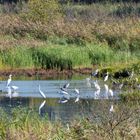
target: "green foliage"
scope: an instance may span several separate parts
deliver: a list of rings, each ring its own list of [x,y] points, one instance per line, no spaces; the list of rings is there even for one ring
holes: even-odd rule
[[[31,47],[31,48],[27,46],[16,46],[12,48],[6,49],[1,49],[0,54],[0,63],[1,67],[18,68],[33,68],[54,69],[61,70],[68,69],[70,70],[77,67],[90,67],[95,64],[101,65],[105,65],[105,66],[116,63],[126,63],[130,61],[137,61],[139,57],[135,56],[135,52],[134,54],[132,54],[128,51],[129,52],[121,51],[114,51],[107,46],[94,44],[88,44],[80,46],[72,45],[68,45],[65,41],[63,45],[59,39],[60,45],[56,45],[55,42],[50,42],[50,44],[45,45],[38,47]]]
[[[50,0],[52,1],[48,0],[29,0],[28,5],[29,11],[27,15],[27,16],[29,19],[30,20],[37,22],[47,22],[52,21],[58,19],[61,15],[61,8],[58,2],[58,0]]]
[[[9,66],[13,68],[19,68],[32,67],[33,65],[32,57],[30,52],[28,48],[21,46],[16,46],[16,47],[11,49],[5,50],[1,50],[0,53],[1,59],[3,64]]]
[[[116,10],[113,11],[113,15],[123,18],[124,17],[137,15],[137,17],[140,13],[139,8],[139,6],[131,3],[126,3],[122,6],[118,6]]]
[[[123,93],[119,94],[120,99],[123,101],[127,102],[132,101],[137,102],[135,101],[140,101],[140,92],[138,91],[134,91],[136,92]]]
[[[56,46],[58,47],[48,47],[32,48],[32,54],[36,67],[40,66],[40,67],[48,69],[57,69],[62,70],[67,69],[71,69],[76,66],[81,66],[90,65],[90,61],[88,55],[89,54],[85,52],[85,48],[76,47],[72,46],[73,47],[60,46]]]

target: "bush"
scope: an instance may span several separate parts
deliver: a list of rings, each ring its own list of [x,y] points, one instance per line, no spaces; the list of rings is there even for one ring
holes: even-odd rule
[[[58,18],[61,16],[61,8],[57,0],[50,0],[52,1],[46,0],[29,0],[28,5],[29,10],[27,16],[28,19],[36,22],[39,21],[44,22],[48,22]]]
[[[125,102],[132,101],[140,101],[140,92],[138,91],[134,91],[136,92],[124,93],[119,94],[119,96],[122,101],[127,101]]]

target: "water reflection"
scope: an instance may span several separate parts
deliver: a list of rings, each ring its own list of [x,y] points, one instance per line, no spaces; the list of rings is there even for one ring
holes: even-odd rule
[[[88,100],[84,99],[80,99],[77,104],[76,100],[80,97],[75,98],[77,99],[73,99],[67,101],[67,99],[63,100],[63,104],[61,99],[61,103],[59,103],[59,99],[58,98],[54,99],[52,98],[44,100],[43,101],[39,98],[23,98],[19,97],[13,98],[5,97],[1,97],[0,100],[0,105],[1,107],[6,109],[9,114],[11,110],[12,109],[16,107],[24,108],[25,107],[35,110],[42,116],[46,116],[47,115],[50,120],[53,121],[60,120],[64,122],[66,122],[72,120],[77,116],[84,117],[88,116],[86,117],[92,116],[93,113],[97,111],[95,110],[102,110],[104,106],[103,107],[101,103],[97,103],[101,101],[90,99]],[[108,112],[111,105],[109,103],[108,105]]]
[[[46,100],[44,100],[39,107],[39,114],[41,114],[41,110],[44,106],[46,102]]]
[[[18,91],[15,90],[19,88],[17,88],[13,89],[13,88],[9,86],[5,89],[7,89],[7,94],[5,94],[5,96],[10,98],[11,99],[13,97],[18,97],[19,95]]]
[[[113,93],[110,93],[109,90],[108,85],[103,83],[105,81],[101,81],[89,80],[88,86],[87,84],[87,79],[82,79],[84,80],[70,80],[69,82],[65,80],[35,80],[31,81],[25,80],[27,81],[18,81],[12,80],[12,85],[5,88],[6,82],[7,81],[3,81],[1,84],[2,93],[0,97],[0,105],[4,108],[9,111],[11,109],[18,106],[22,107],[26,107],[34,109],[42,116],[46,115],[47,114],[50,120],[60,120],[67,121],[72,119],[76,116],[87,116],[92,114],[96,109],[100,109],[98,106],[102,106],[99,103],[96,107],[96,100],[100,102],[101,101],[105,99],[112,99],[108,96],[116,94],[114,95],[116,96],[112,98],[116,98],[118,93],[117,91],[113,91]],[[111,107],[110,103],[108,106],[108,113]],[[44,92],[47,91],[47,92],[46,96],[43,92]],[[41,89],[37,86],[40,85]],[[89,83],[90,83],[91,86],[89,86]],[[93,83],[94,86],[92,86]],[[12,86],[15,85],[17,86]],[[42,96],[39,95],[41,94]]]

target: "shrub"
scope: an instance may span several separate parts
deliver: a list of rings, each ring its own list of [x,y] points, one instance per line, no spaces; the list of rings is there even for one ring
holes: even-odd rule
[[[61,16],[61,8],[57,0],[50,0],[52,1],[48,0],[29,0],[28,5],[28,11],[27,15],[28,19],[36,22],[39,21],[44,22],[48,22],[58,18]]]

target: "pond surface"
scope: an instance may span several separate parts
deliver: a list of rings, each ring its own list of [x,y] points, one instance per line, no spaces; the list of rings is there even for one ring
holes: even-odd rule
[[[110,84],[98,79],[98,83],[101,89],[100,90],[96,89],[94,83],[97,79],[93,79],[89,82],[85,77],[82,77],[77,80],[78,79],[66,80],[41,80],[36,79],[32,80],[29,79],[21,80],[17,78],[12,80],[10,85],[9,88],[6,87],[7,80],[1,80],[0,83],[0,91],[1,89],[0,98],[0,106],[6,110],[9,111],[13,108],[18,107],[28,107],[33,109],[38,112],[42,117],[46,114],[47,114],[50,120],[54,121],[58,120],[65,121],[69,121],[73,119],[75,118],[73,117],[83,116],[83,117],[91,115],[93,112],[93,110],[97,110],[101,108],[99,103],[96,103],[100,100],[105,100],[110,102],[108,105],[108,109],[109,111],[111,105],[114,103],[114,99],[116,100],[120,90],[114,90]],[[60,88],[66,83],[70,83],[69,87],[67,89],[68,94],[64,94],[62,93]],[[109,88],[112,88],[113,93],[113,97],[111,96],[109,92],[107,92],[105,88],[105,84],[109,86]],[[41,95],[39,91],[39,84],[42,92],[46,95],[46,99],[44,99]],[[16,86],[19,88],[15,91],[10,88],[12,86]],[[79,90],[79,94],[75,93],[75,88]]]

